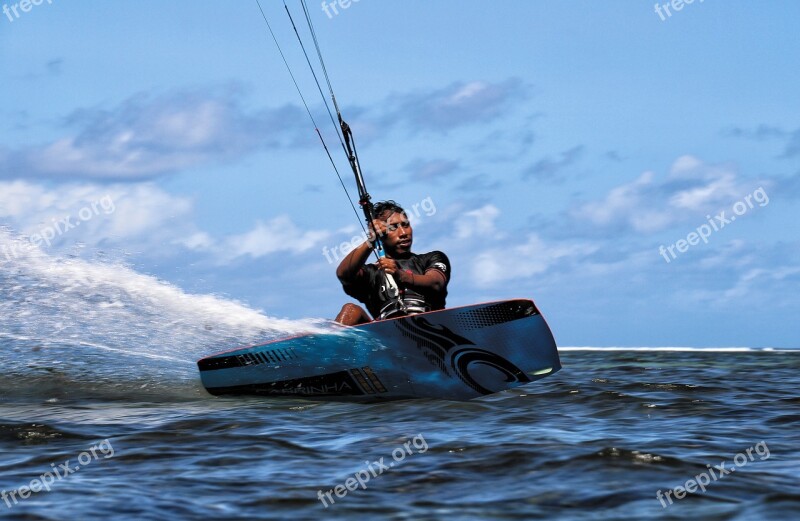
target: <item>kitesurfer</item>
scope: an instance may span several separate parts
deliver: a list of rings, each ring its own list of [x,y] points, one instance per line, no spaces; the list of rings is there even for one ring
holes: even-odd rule
[[[413,231],[405,210],[391,199],[374,204],[374,220],[367,240],[348,254],[339,265],[336,272],[346,294],[364,303],[372,316],[379,320],[400,316],[444,309],[450,275],[450,262],[442,251],[434,251],[424,254],[412,254]],[[335,320],[344,325],[356,325],[373,320],[363,308],[355,304],[349,303],[344,305]],[[377,231],[386,255],[374,263],[366,264],[374,247],[376,238],[373,230]],[[386,275],[393,277],[398,289],[394,292]]]

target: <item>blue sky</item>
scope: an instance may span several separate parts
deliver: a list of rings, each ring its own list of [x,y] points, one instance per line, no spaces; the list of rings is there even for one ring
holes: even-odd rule
[[[535,299],[562,345],[799,347],[800,238],[795,221],[800,190],[800,52],[796,37],[800,3],[698,0],[662,20],[651,2],[464,1],[404,2],[361,0],[329,18],[317,1],[308,4],[343,113],[354,130],[368,187],[376,200],[390,198],[421,209],[415,221],[415,251],[444,250],[453,264],[449,306],[518,296]],[[224,295],[281,318],[332,317],[346,299],[323,252],[353,238],[358,225],[254,2],[47,1],[0,16],[0,225],[28,237],[96,203],[91,217],[42,246],[50,256],[75,254],[126,263],[193,293]],[[264,8],[353,194],[356,189],[280,1],[263,0]],[[298,2],[288,2],[299,23]]]

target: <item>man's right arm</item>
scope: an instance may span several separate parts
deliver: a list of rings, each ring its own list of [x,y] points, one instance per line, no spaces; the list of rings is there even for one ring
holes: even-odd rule
[[[363,243],[348,254],[342,261],[337,269],[337,277],[343,285],[354,282],[356,278],[372,252],[376,238],[375,232],[377,231],[381,236],[386,233],[385,224],[376,218],[368,229],[368,240]]]
[[[341,262],[337,269],[336,274],[341,283],[353,282],[358,274],[359,270],[364,266],[372,251],[372,246],[366,241],[349,253]]]

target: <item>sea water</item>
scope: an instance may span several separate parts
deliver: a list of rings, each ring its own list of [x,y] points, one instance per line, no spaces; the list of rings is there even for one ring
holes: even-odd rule
[[[321,321],[287,321],[273,318],[219,296],[193,295],[121,264],[25,252],[24,258],[6,259],[0,267],[0,518],[7,519],[376,519],[795,519],[800,511],[800,351],[760,348],[560,348],[563,370],[537,383],[469,402],[418,400],[365,405],[280,398],[213,398],[202,389],[195,361],[220,349],[326,327]]]

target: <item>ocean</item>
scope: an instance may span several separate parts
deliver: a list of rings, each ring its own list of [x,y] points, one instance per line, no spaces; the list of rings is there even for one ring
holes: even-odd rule
[[[218,350],[325,326],[322,321],[275,320],[232,300],[212,295],[195,295],[124,266],[69,257],[57,259],[29,250],[23,259],[5,260],[0,271],[0,351],[4,369],[0,387],[0,516],[4,519],[352,519],[360,516],[381,519],[796,519],[800,509],[800,386],[800,350],[757,348],[560,348],[563,370],[536,383],[469,402],[425,400],[364,404],[285,399],[211,397],[201,387],[195,360]]]

